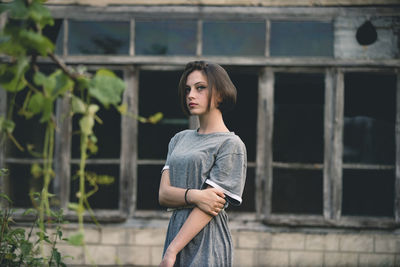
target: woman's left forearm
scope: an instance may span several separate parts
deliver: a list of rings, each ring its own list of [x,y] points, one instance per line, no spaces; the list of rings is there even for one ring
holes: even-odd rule
[[[199,209],[200,208],[195,207],[190,214],[183,225],[178,233],[168,247],[166,253],[172,253],[173,255],[177,255],[199,232],[210,222],[213,217]]]

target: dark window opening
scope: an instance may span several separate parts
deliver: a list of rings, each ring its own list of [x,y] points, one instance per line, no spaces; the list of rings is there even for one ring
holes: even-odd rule
[[[396,76],[392,74],[360,73],[347,73],[345,76],[345,104],[344,111],[343,162],[348,163],[385,164],[394,164],[395,160],[395,128],[396,102]]]
[[[119,164],[87,164],[85,170],[85,171],[90,178],[88,179],[96,179],[98,180],[97,184],[98,188],[96,192],[91,196],[87,199],[92,209],[118,209],[119,205]],[[70,201],[77,203],[79,200],[76,195],[79,191],[79,175],[78,177],[79,166],[74,164],[73,164],[71,168],[71,180]],[[85,184],[85,189],[86,193],[96,190],[96,186],[91,185],[87,178]],[[97,174],[97,178],[95,178],[93,174]],[[106,176],[108,177],[101,177]]]
[[[273,138],[273,159],[277,162],[323,163],[324,110],[324,74],[286,73],[275,73],[275,80],[274,125]]]
[[[283,213],[306,214],[314,214],[321,215],[323,207],[323,187],[322,170],[298,170],[274,168],[273,174],[272,199],[272,213]]]
[[[394,197],[395,179],[394,170],[345,170],[343,172],[343,186],[342,215],[349,215],[374,216],[379,216],[394,217]]]

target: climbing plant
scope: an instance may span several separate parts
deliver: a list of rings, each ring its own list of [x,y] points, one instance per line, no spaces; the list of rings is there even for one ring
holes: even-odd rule
[[[110,176],[85,172],[87,156],[97,151],[97,138],[93,130],[96,123],[103,123],[97,114],[102,105],[105,109],[115,108],[122,114],[133,116],[140,121],[154,123],[162,118],[162,114],[158,113],[148,119],[132,114],[126,114],[126,106],[121,105],[121,97],[125,87],[124,82],[111,71],[106,69],[101,69],[94,73],[89,73],[84,66],[76,67],[67,66],[54,52],[55,46],[49,38],[43,34],[44,29],[55,24],[50,12],[42,0],[14,0],[0,5],[0,15],[8,17],[0,35],[0,90],[5,90],[9,97],[7,114],[0,117],[0,135],[3,143],[8,138],[18,149],[28,151],[33,155],[43,158],[40,164],[32,164],[31,169],[32,176],[43,179],[43,186],[40,192],[32,193],[32,201],[38,212],[38,224],[42,234],[41,240],[44,240],[46,218],[52,217],[52,208],[48,199],[54,196],[49,191],[50,184],[55,175],[53,168],[54,149],[55,143],[54,139],[57,128],[55,109],[56,101],[61,98],[68,98],[71,103],[71,116],[76,116],[79,120],[80,150],[80,161],[79,170],[75,176],[79,178],[79,190],[76,194],[78,203],[69,203],[69,208],[76,211],[79,223],[79,232],[69,238],[71,243],[81,246],[84,242],[84,233],[83,220],[85,211],[91,211],[88,199],[97,189],[99,184],[108,184],[114,180]],[[35,120],[37,124],[45,126],[45,131],[42,148],[33,150],[29,145],[22,144],[13,134],[16,127],[13,117],[16,113],[23,116],[28,120]],[[42,70],[38,62],[42,58],[50,59],[55,66],[53,73],[48,73]],[[22,107],[16,105],[16,95],[24,97]],[[92,191],[85,188],[87,184],[92,185]]]

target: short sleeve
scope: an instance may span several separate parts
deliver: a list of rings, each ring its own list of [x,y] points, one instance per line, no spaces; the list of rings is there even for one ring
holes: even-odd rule
[[[226,196],[229,203],[236,206],[240,205],[242,201],[242,195],[244,188],[246,178],[247,160],[246,150],[245,146],[241,140],[238,137],[237,139],[229,140],[222,145],[217,155],[213,166],[205,183],[213,187],[221,190]]]
[[[169,168],[169,166],[170,156],[175,146],[177,137],[176,138],[176,134],[174,137],[172,137],[169,143],[168,147],[167,158],[165,164],[162,169],[161,172],[161,174],[164,170],[168,170]]]

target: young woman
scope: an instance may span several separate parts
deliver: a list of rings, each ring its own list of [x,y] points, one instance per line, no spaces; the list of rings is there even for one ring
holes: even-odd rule
[[[185,130],[176,134],[169,143],[167,159],[162,172],[159,193],[159,200],[160,204],[174,209],[170,220],[165,243],[163,258],[160,266],[216,266],[221,267],[232,266],[233,256],[233,246],[228,224],[227,214],[224,209],[230,204],[240,205],[246,177],[247,158],[245,146],[239,137],[229,130],[224,123],[222,113],[232,108],[236,101],[236,89],[225,70],[219,65],[202,61],[195,61],[187,64],[179,83],[179,94],[184,112],[188,115],[197,115],[201,126],[196,130]]]

